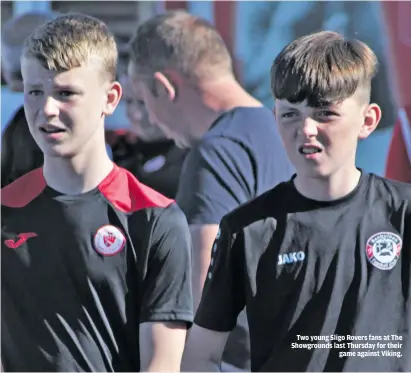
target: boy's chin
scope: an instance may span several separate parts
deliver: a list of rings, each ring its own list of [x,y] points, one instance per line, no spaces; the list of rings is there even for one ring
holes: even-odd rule
[[[68,159],[74,157],[76,153],[74,150],[68,147],[61,144],[52,146],[54,145],[45,144],[47,145],[41,147],[41,149],[44,155],[44,157],[53,158],[66,158]]]

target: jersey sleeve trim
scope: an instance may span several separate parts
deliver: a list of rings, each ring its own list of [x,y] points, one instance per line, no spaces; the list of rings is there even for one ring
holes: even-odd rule
[[[194,317],[193,313],[181,311],[181,312],[169,311],[171,312],[154,312],[145,314],[140,317],[140,323],[153,322],[167,322],[171,321],[180,322],[185,322],[191,325],[193,322]]]
[[[130,213],[147,208],[160,207],[164,208],[172,204],[174,200],[168,198],[137,180],[137,178],[128,171],[116,165],[115,164],[113,170],[99,186],[98,188],[104,197],[119,210],[126,213]]]

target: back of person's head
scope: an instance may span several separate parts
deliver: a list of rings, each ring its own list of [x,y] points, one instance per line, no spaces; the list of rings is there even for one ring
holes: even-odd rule
[[[25,41],[23,51],[23,57],[28,59],[33,58],[40,62],[45,69],[52,71],[67,71],[79,67],[84,66],[91,62],[98,61],[102,68],[102,72],[109,80],[113,81],[116,77],[118,52],[116,42],[114,36],[105,23],[98,19],[87,15],[74,13],[69,13],[58,17],[38,27]]]
[[[43,162],[43,154],[31,135],[28,127],[23,109],[20,109],[15,115],[8,126],[7,126],[2,135],[1,166],[1,188],[9,184],[30,171],[42,166]]]
[[[57,16],[57,13],[49,12],[27,12],[16,16],[6,21],[2,28],[1,38],[2,58],[2,70],[5,81],[11,90],[21,92],[23,89],[22,83],[20,58],[22,53],[23,45],[26,38],[38,27]]]
[[[205,20],[184,11],[169,11],[155,16],[140,25],[130,43],[130,59],[140,74],[152,74],[157,71],[162,72],[168,69],[176,70],[190,81],[209,80],[223,76],[233,75],[233,65],[231,56],[222,38],[214,27]]]
[[[364,93],[358,96],[369,102],[371,91],[371,82],[377,73],[378,61],[373,51],[364,43],[355,39],[349,39],[335,32],[323,31],[297,39],[286,46],[274,60],[271,71],[271,88],[275,99],[286,100],[292,103],[299,103],[307,100],[307,105],[314,107],[323,105],[329,102],[337,102],[342,101],[360,90]]]

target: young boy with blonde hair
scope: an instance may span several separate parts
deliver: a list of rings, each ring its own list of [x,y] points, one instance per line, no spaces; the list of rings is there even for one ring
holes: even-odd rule
[[[122,94],[122,87],[116,80],[117,47],[113,35],[102,21],[86,15],[66,14],[39,26],[26,40],[22,58],[22,72],[24,88],[24,109],[31,134],[44,154],[44,165],[20,178],[2,190],[2,363],[6,371],[173,371],[179,370],[187,329],[193,317],[190,277],[190,236],[185,216],[174,202],[142,184],[128,172],[112,163],[106,152],[103,120],[114,112]]]

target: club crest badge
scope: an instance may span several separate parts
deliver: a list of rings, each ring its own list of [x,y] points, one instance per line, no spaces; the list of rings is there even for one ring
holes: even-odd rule
[[[399,258],[401,252],[402,244],[402,240],[400,236],[396,234],[389,232],[380,232],[371,236],[368,240],[366,244],[366,254],[369,262],[374,266],[382,270],[389,270],[393,268],[396,264]]]
[[[94,236],[94,246],[96,251],[100,254],[104,256],[111,256],[115,255],[121,251],[124,247],[126,242],[126,238],[119,228],[112,225],[105,225],[98,229]]]

